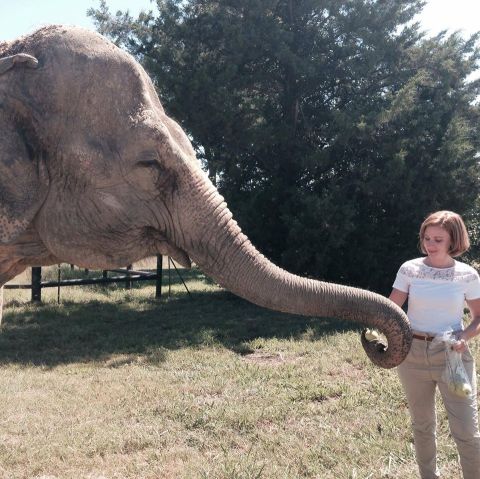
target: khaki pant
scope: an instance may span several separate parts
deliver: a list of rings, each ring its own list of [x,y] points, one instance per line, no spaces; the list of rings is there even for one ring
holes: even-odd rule
[[[463,352],[463,361],[474,392],[471,397],[461,398],[450,392],[446,384],[441,378],[442,373],[445,367],[445,343],[431,342],[413,339],[412,347],[405,361],[397,368],[400,380],[407,397],[412,423],[417,462],[422,479],[435,479],[440,477],[436,462],[436,429],[435,390],[438,386],[447,411],[450,429],[452,435],[457,445],[464,479],[480,479],[480,434],[478,428],[478,419],[476,399],[476,382],[475,363],[469,351]]]

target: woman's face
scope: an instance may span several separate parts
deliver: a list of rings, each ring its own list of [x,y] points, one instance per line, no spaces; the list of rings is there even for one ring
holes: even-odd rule
[[[449,255],[450,257],[449,252],[451,244],[451,239],[449,234],[446,229],[440,226],[429,226],[425,229],[422,243],[424,249],[430,258],[444,258]]]

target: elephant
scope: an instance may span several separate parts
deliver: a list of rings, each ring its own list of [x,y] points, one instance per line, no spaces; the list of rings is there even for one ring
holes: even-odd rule
[[[372,363],[385,368],[395,367],[406,357],[413,339],[407,315],[387,298],[367,290],[296,276],[275,265],[255,248],[235,221],[223,198],[202,169],[189,139],[177,122],[166,114],[150,78],[140,64],[130,55],[99,34],[84,28],[49,25],[11,42],[0,43],[0,262],[0,287],[27,268],[64,262],[85,268],[114,269],[156,254],[168,255],[185,267],[195,264],[225,289],[260,306],[278,311],[308,316],[344,319],[378,330],[386,336],[387,344],[369,341],[361,333],[361,342]]]

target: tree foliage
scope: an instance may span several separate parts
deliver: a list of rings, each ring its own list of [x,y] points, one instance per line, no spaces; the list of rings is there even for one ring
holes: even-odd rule
[[[413,20],[424,4],[419,0],[158,0],[156,12],[143,13],[135,20],[122,11],[112,16],[104,0],[98,9],[89,11],[100,30],[137,57],[151,74],[166,109],[190,135],[201,160],[226,199],[242,227],[262,252],[284,267],[301,274],[387,291],[401,262],[417,254],[417,230],[424,217],[433,210],[450,209],[474,217],[470,211],[478,195],[479,107],[473,103],[479,93],[480,81],[468,82],[468,76],[476,69],[479,56],[477,35],[465,41],[458,33],[427,38]]]

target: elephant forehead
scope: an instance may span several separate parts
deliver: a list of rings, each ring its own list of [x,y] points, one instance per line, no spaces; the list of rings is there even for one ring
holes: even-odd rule
[[[195,153],[188,138],[178,125],[161,111],[155,109],[147,108],[138,112],[131,119],[134,134],[138,134],[137,139],[145,139],[144,145],[148,144],[150,139],[150,145],[151,151],[156,151],[164,160],[167,156],[173,160],[192,161],[197,163]],[[138,148],[135,143],[133,147]],[[146,149],[144,146],[144,153]]]

